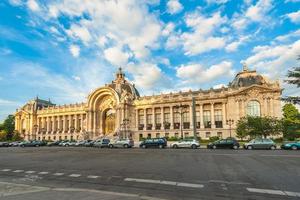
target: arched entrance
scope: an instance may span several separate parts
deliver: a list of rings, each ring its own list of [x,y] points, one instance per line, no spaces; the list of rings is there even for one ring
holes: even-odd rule
[[[108,109],[104,112],[103,117],[103,133],[104,135],[108,135],[114,133],[115,129],[116,119],[116,114],[114,110],[110,108],[111,109]]]

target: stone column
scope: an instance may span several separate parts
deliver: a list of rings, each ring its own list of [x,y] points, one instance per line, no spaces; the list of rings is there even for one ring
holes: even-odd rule
[[[242,110],[241,117],[244,117],[245,115],[245,99],[242,99],[241,102],[242,109],[240,110]]]
[[[75,130],[75,133],[78,133],[77,129],[78,131],[78,116],[79,115],[75,114],[75,122],[74,126]]]
[[[266,116],[268,115],[268,102],[266,97],[264,97],[263,100],[263,109],[264,107],[263,111],[263,115]]]
[[[214,103],[211,103],[211,128],[215,128],[215,122],[214,109]]]
[[[164,128],[164,111],[163,107],[160,107],[161,119],[161,130],[165,129]]]
[[[240,100],[238,100],[240,99],[236,100],[236,105],[237,103],[236,109],[237,107],[236,111],[237,113],[236,118],[237,116],[236,121],[240,118]]]
[[[271,97],[270,100],[270,116],[274,117],[274,104],[273,97]]]
[[[203,114],[203,104],[200,104],[200,128],[203,129],[204,129],[204,125]]]
[[[63,118],[63,132],[64,134],[67,130],[67,115],[64,115]]]
[[[139,120],[139,109],[136,109],[136,121],[135,126],[136,124],[136,130],[138,130]]]
[[[222,123],[223,129],[226,125],[226,103],[223,102],[222,105]]]
[[[47,133],[50,132],[50,117],[48,115],[47,120],[47,132],[46,130]]]
[[[97,111],[95,111],[93,115],[93,135],[97,134],[96,133],[96,130],[97,126],[96,128],[97,115]]]
[[[170,106],[170,128],[171,130],[174,129],[174,124],[173,111],[173,106]]]
[[[190,120],[189,119],[190,123],[190,128],[192,131],[193,127],[193,123],[194,125],[193,120],[194,120],[193,117],[193,111],[192,104],[188,107],[190,108],[189,112],[189,116]]]
[[[156,126],[155,117],[155,107],[152,107],[152,130],[155,130],[155,124]]]
[[[68,115],[69,124],[68,125],[68,133],[71,133],[72,121],[72,115]]]
[[[84,117],[82,113],[80,116],[81,121],[80,122],[80,132],[83,132],[83,124],[84,118],[83,120]]]
[[[146,118],[147,114],[146,111],[147,109],[145,107],[144,112],[144,126],[146,131],[147,120]]]

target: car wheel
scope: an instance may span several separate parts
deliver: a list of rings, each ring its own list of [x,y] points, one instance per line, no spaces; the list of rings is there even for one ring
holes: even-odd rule
[[[140,146],[144,149],[147,148],[146,145],[144,145]]]
[[[178,145],[175,144],[174,146],[173,144],[173,148],[176,149],[178,148]]]
[[[271,146],[270,148],[271,150],[275,150],[276,148],[276,146]]]
[[[39,145],[35,145],[35,147],[39,147]]]
[[[64,146],[68,147],[70,145],[67,144]]]
[[[128,144],[124,144],[124,148],[129,148]]]
[[[213,144],[212,149],[216,149],[217,147],[218,146],[214,145]]]
[[[293,150],[297,150],[297,146],[292,146],[291,149]]]
[[[158,147],[161,149],[163,148],[163,145],[160,144]]]
[[[238,148],[237,144],[236,146],[235,144],[233,147],[234,150],[237,150]]]
[[[113,148],[113,145],[111,144],[110,143],[109,148]]]
[[[252,150],[254,148],[250,145],[248,146],[247,147],[248,150]]]
[[[26,147],[24,146],[26,145],[21,145],[22,148]]]
[[[197,147],[194,143],[191,147],[192,149],[196,149]]]

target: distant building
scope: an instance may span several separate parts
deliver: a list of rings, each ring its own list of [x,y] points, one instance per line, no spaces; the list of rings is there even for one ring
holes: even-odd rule
[[[42,100],[38,98],[31,100],[15,113],[15,128],[28,140],[62,140],[66,139],[71,140],[92,139],[117,136],[126,137],[131,137],[136,141],[142,138],[152,137],[189,137],[193,136],[193,123],[196,127],[196,135],[204,139],[207,139],[212,136],[218,136],[221,138],[229,137],[231,132],[235,137],[235,124],[242,117],[248,115],[281,117],[281,110],[280,99],[282,91],[278,82],[271,82],[255,71],[249,71],[245,65],[243,71],[239,72],[228,86],[218,89],[202,90],[183,92],[178,92],[141,97],[135,86],[127,81],[124,74],[120,68],[116,75],[115,80],[111,83],[97,89],[88,96],[88,101],[80,104],[60,105],[56,105],[49,101]],[[193,118],[192,111],[192,96],[195,100],[195,118]]]

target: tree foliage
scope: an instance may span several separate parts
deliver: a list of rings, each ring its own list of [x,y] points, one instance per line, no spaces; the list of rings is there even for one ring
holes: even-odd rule
[[[243,118],[242,118],[238,121],[237,126],[237,136],[242,139],[247,136],[250,136],[250,138],[260,137],[264,137],[265,138],[269,136],[279,135],[282,131],[282,125],[281,121],[273,117],[264,117],[252,116],[248,116]]]
[[[300,138],[300,114],[296,107],[292,104],[287,104],[283,106],[283,116],[284,118],[282,119],[283,131],[283,135],[286,139],[290,140],[294,140],[296,138]]]
[[[285,80],[283,80],[289,84],[296,85],[299,89],[300,85],[300,67],[294,67],[293,69],[288,71],[287,75],[287,79]],[[294,104],[300,104],[300,97],[296,96],[290,96],[282,98],[283,101],[288,102]],[[299,55],[297,60],[300,60],[300,55]]]
[[[21,140],[20,134],[19,133],[15,131],[15,120],[14,115],[8,115],[8,117],[4,120],[2,124],[0,124],[0,141],[4,141],[11,140],[15,141],[16,140]]]

